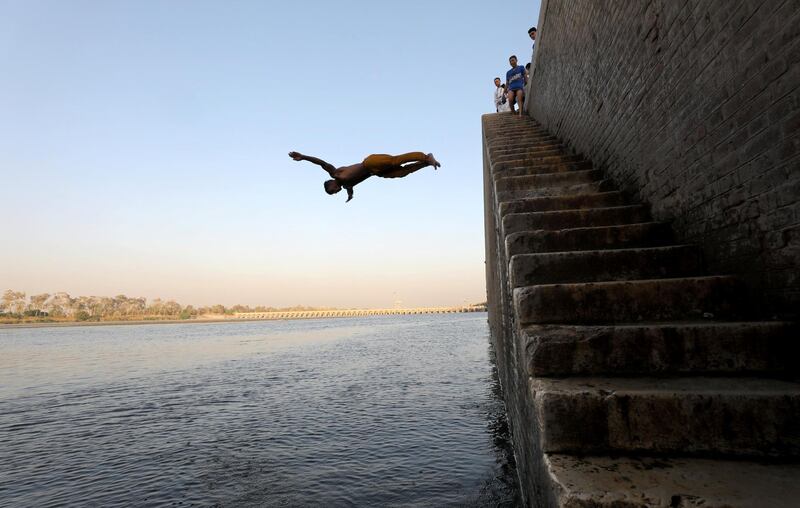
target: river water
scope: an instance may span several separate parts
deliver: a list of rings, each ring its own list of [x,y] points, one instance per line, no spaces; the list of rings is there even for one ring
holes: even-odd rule
[[[504,415],[492,362],[485,313],[414,316],[394,316],[346,319],[204,324],[172,324],[13,329],[0,329],[0,507],[100,506],[516,506],[518,498]]]

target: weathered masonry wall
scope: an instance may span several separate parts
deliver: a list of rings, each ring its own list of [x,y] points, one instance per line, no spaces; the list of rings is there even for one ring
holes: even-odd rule
[[[800,29],[800,2],[793,0],[708,0],[543,0],[528,112],[575,151],[583,154],[622,188],[651,204],[655,220],[672,220],[679,240],[700,244],[711,273],[736,273],[766,298],[768,311],[792,315],[800,306]]]

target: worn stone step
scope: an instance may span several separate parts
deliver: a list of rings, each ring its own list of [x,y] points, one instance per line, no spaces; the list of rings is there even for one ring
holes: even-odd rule
[[[556,142],[551,143],[538,143],[532,146],[523,146],[509,147],[491,148],[490,150],[492,158],[500,156],[516,155],[525,156],[534,155],[553,150],[557,150],[566,154],[566,149],[563,144]]]
[[[504,234],[508,235],[516,232],[536,230],[555,230],[625,224],[640,223],[649,221],[650,217],[647,207],[640,205],[626,205],[617,207],[537,212],[507,214],[502,220]]]
[[[569,196],[562,196],[531,198],[505,202],[500,204],[499,211],[500,215],[504,216],[510,213],[522,213],[561,210],[570,210],[616,206],[620,206],[625,204],[627,200],[623,193],[619,191],[610,191],[602,193]]]
[[[487,146],[494,147],[505,145],[521,145],[525,143],[532,144],[540,143],[544,141],[549,142],[560,142],[559,139],[548,132],[544,131],[538,131],[540,132],[510,135],[509,134],[501,135],[490,135],[485,138]]]
[[[539,135],[523,138],[494,138],[486,141],[486,146],[489,150],[508,149],[513,149],[528,148],[542,145],[553,144],[558,144],[562,142],[554,136],[546,135]]]
[[[546,377],[605,375],[623,376],[646,375],[751,375],[755,373],[762,375],[796,378],[800,367],[796,359],[800,356],[800,330],[796,324],[776,321],[720,322],[707,320],[696,322],[655,323],[609,326],[549,325],[533,325],[522,329],[523,353],[524,362],[529,376]]]
[[[502,112],[498,113],[492,113],[484,117],[484,125],[512,125],[541,126],[541,124],[527,115],[520,116],[511,114],[510,112]]]
[[[542,187],[537,189],[517,190],[497,191],[497,197],[499,203],[527,198],[553,196],[562,196],[601,193],[617,189],[611,180],[599,180],[588,183],[562,186]]]
[[[543,252],[555,252],[661,246],[671,244],[673,237],[670,224],[665,222],[647,222],[647,223],[571,229],[552,231],[539,230],[514,233],[506,236],[505,242],[507,255],[509,257],[519,254]]]
[[[650,221],[650,215],[647,207],[639,204],[568,210],[560,210],[537,212],[530,212],[506,214],[502,220],[505,235],[517,232],[536,230],[559,230],[589,227],[642,223]]]
[[[540,125],[532,124],[525,122],[510,122],[505,124],[485,125],[484,128],[486,133],[491,136],[494,135],[527,135],[540,132],[549,132],[546,128]]]
[[[542,451],[546,453],[571,453],[592,454],[627,453],[740,456],[745,457],[800,457],[800,384],[774,379],[713,377],[653,378],[621,378],[573,377],[563,379],[531,378],[529,382]]]
[[[501,178],[516,176],[524,176],[548,174],[563,172],[579,171],[583,170],[592,169],[591,166],[572,164],[561,164],[557,165],[550,165],[527,167],[522,167],[507,169],[501,171],[497,171],[492,174],[492,179],[495,181]]]
[[[543,133],[550,133],[549,130],[541,126],[531,125],[512,125],[484,125],[483,130],[484,136],[488,138],[514,136],[528,136]]]
[[[518,151],[527,150],[532,148],[545,147],[551,147],[561,144],[557,138],[544,137],[530,140],[522,140],[511,142],[499,140],[489,143],[487,143],[486,148],[492,156],[496,151]]]
[[[527,286],[514,289],[514,304],[518,319],[522,325],[535,324],[606,324],[651,321],[672,321],[701,318],[707,314],[719,319],[749,318],[745,288],[738,279],[730,276],[707,276],[664,279],[656,279],[586,283],[554,284]]]
[[[569,171],[519,176],[503,176],[495,180],[495,188],[497,192],[513,190],[535,190],[548,187],[556,187],[587,183],[603,179],[603,172],[599,170],[580,170],[578,171]]]
[[[524,176],[530,174],[543,174],[567,171],[589,170],[593,168],[591,162],[586,160],[574,162],[560,163],[536,164],[508,167],[501,169],[495,169],[492,173],[494,179],[506,176]]]
[[[560,148],[550,148],[552,149],[533,152],[516,152],[518,151],[502,154],[493,154],[492,159],[495,164],[510,161],[517,161],[522,165],[535,164],[542,160],[549,160],[553,157],[569,156],[573,155]]]
[[[692,245],[677,245],[672,246],[641,248],[585,251],[520,254],[512,257],[509,266],[509,277],[513,288],[541,284],[550,284],[628,280],[694,276],[702,273],[702,257],[699,249]]]
[[[742,508],[797,508],[800,497],[800,463],[768,463],[752,461],[672,457],[619,457],[554,454],[545,454],[543,460],[548,486],[552,493],[551,505],[566,508],[642,508],[665,507]]]
[[[513,115],[509,112],[496,112],[494,113],[487,113],[482,115],[482,120],[484,124],[501,124],[513,122],[522,122],[535,125],[540,125],[540,123],[534,119],[524,114],[522,117]]]
[[[501,170],[511,168],[520,167],[541,165],[553,163],[557,164],[562,163],[579,162],[585,160],[581,155],[550,155],[532,159],[523,160],[521,159],[505,160],[493,163],[492,166],[494,170]]]
[[[513,141],[518,142],[521,140],[534,140],[539,138],[553,136],[550,132],[544,129],[518,130],[508,129],[510,130],[491,130],[486,134],[486,138],[489,143],[497,141]]]

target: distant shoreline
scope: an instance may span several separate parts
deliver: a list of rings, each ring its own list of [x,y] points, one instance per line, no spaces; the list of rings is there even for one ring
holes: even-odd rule
[[[255,318],[249,319],[241,319],[221,318],[173,320],[141,320],[119,321],[82,321],[14,323],[0,324],[0,330],[16,328],[35,328],[58,327],[79,327],[133,325],[162,324],[200,324],[223,323],[236,323],[270,321],[281,321],[315,319],[344,319],[357,316],[350,316],[334,317],[287,318],[278,319],[272,318],[259,319]],[[472,311],[475,312],[487,312],[485,311]]]
[[[139,325],[154,324],[185,324],[192,323],[196,324],[201,323],[240,322],[244,320],[224,319],[187,319],[185,320],[141,320],[119,321],[80,321],[46,322],[10,323],[0,324],[0,329],[13,328],[32,328],[55,327],[98,326]],[[247,320],[251,322],[257,320]]]

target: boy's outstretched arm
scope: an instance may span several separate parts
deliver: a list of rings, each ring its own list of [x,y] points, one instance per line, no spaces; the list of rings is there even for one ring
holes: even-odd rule
[[[298,152],[293,151],[289,152],[289,156],[296,161],[302,161],[304,160],[316,164],[320,166],[333,178],[334,174],[336,167],[329,163],[318,158],[304,155]]]

